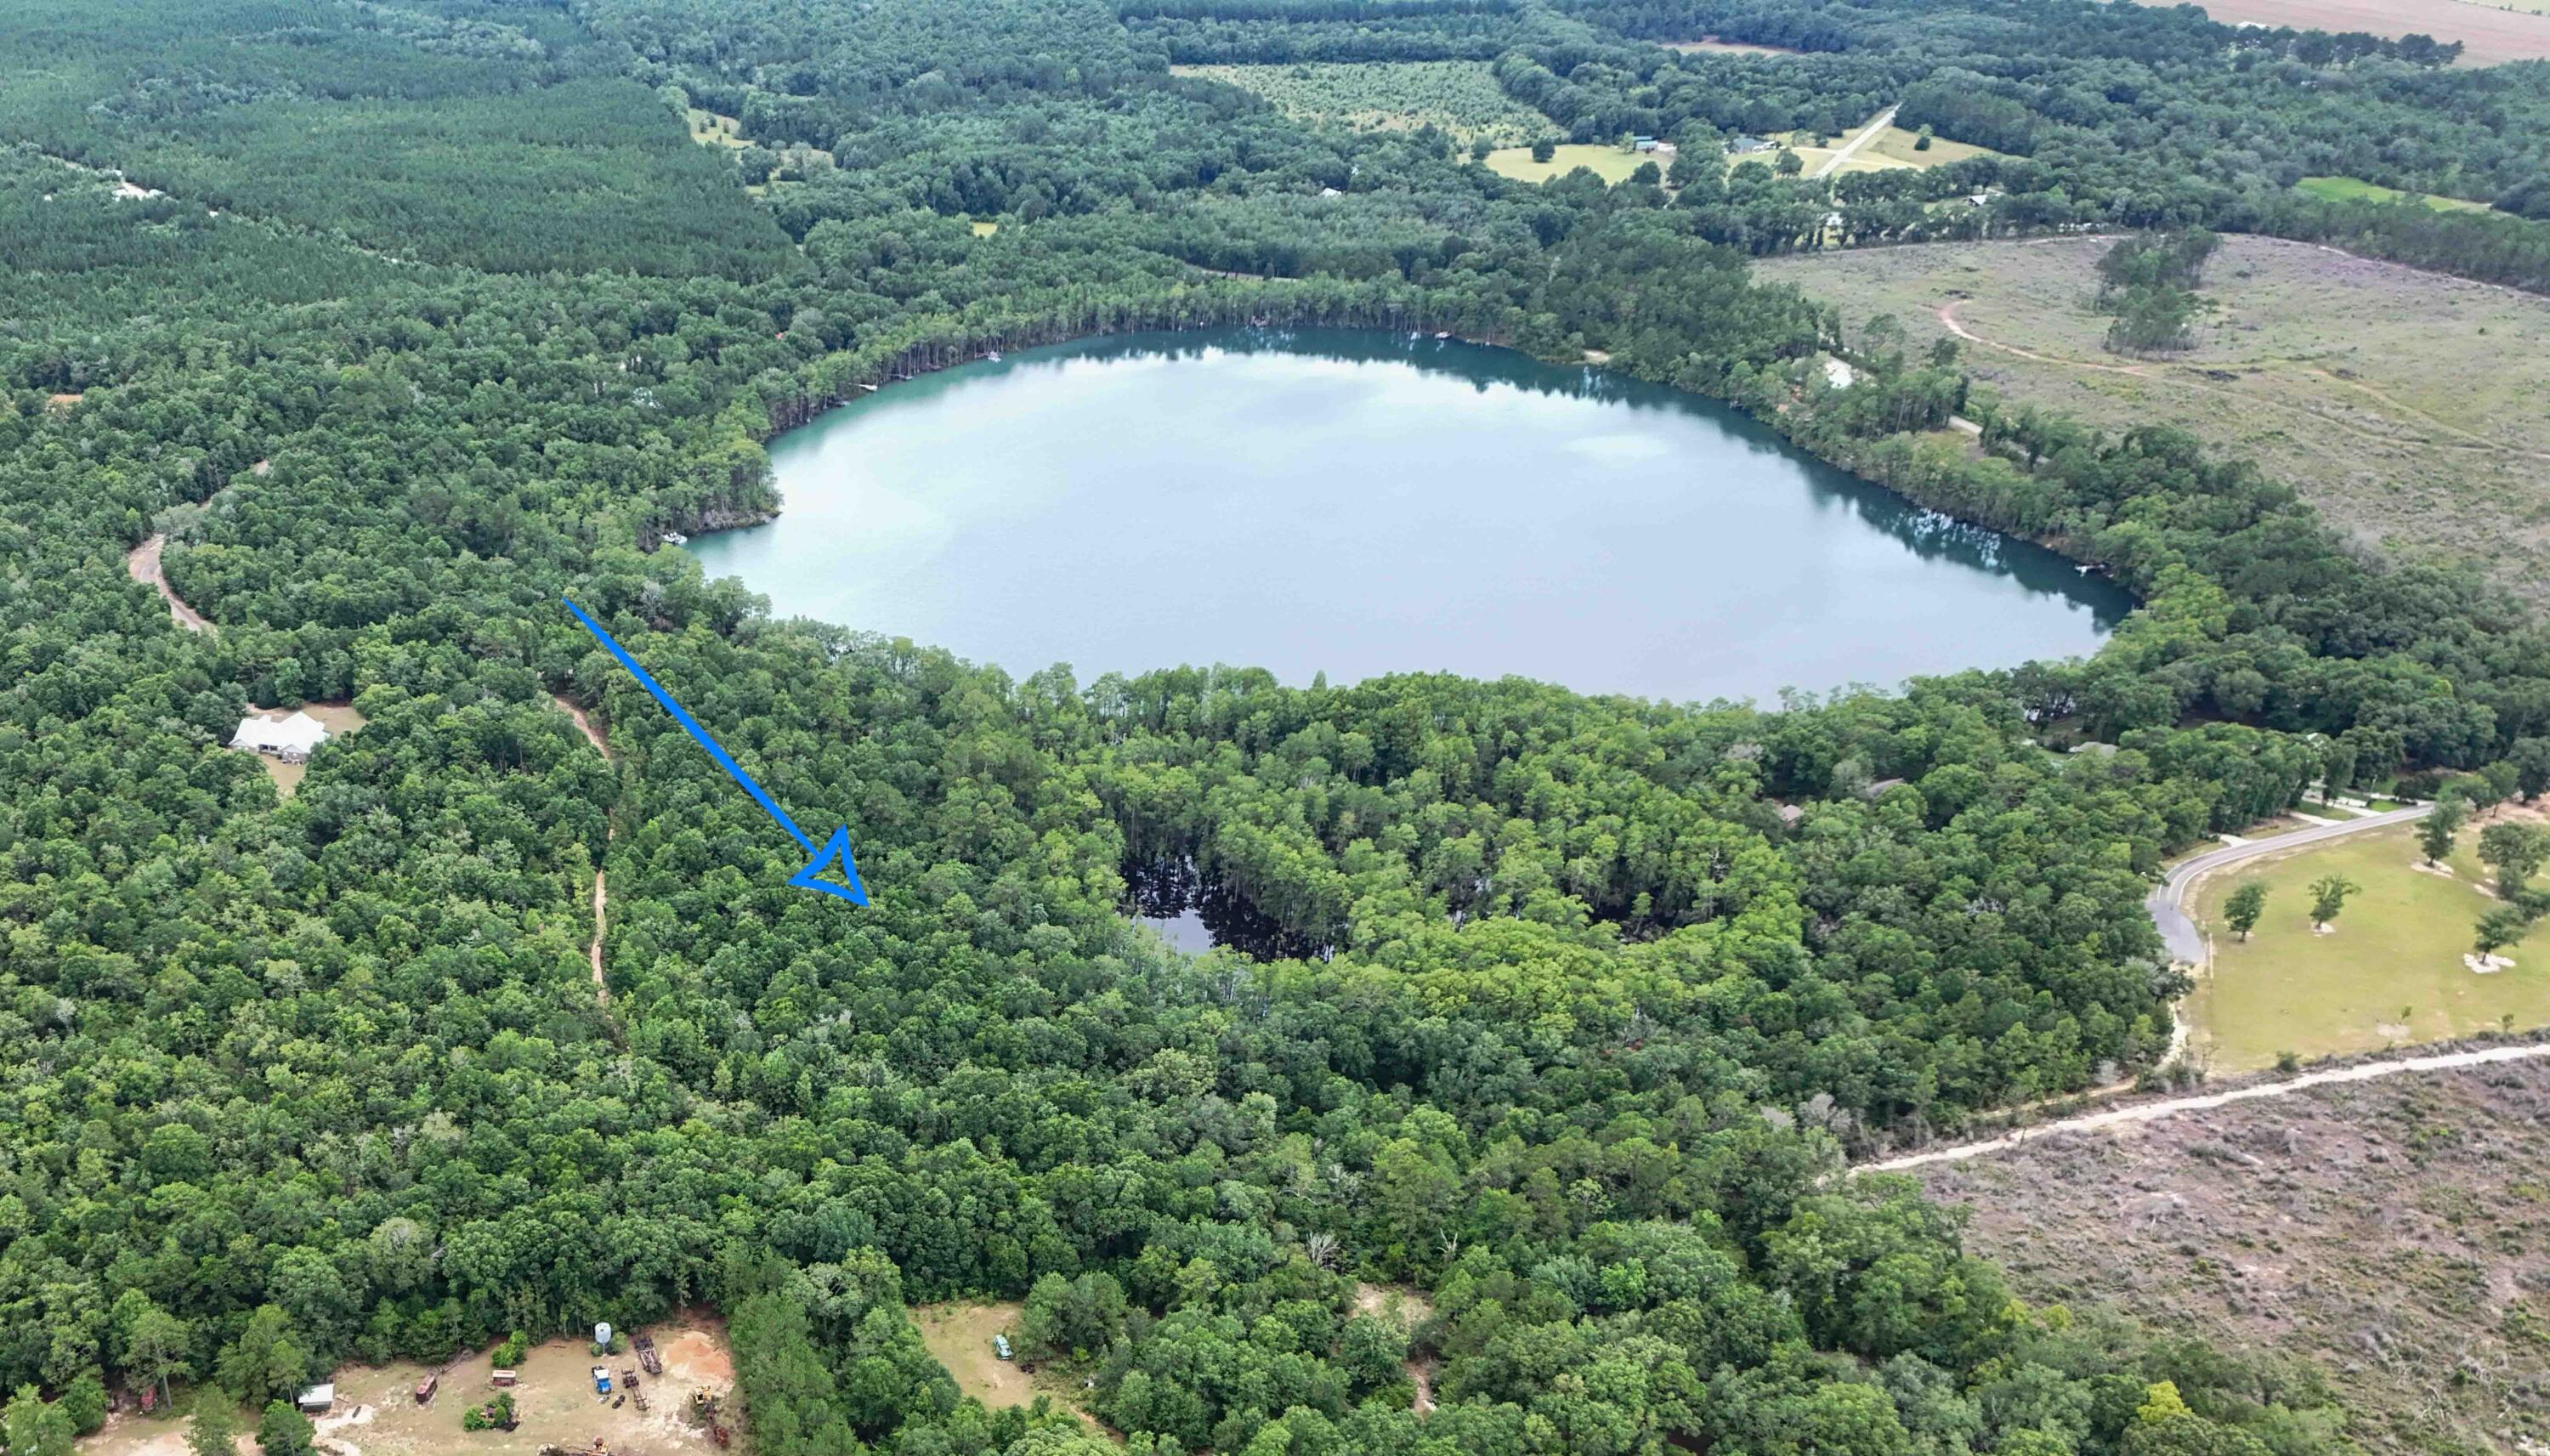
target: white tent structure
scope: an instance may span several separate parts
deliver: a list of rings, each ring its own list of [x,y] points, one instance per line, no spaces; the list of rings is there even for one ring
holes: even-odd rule
[[[289,763],[306,760],[312,751],[330,736],[329,729],[305,712],[297,711],[279,720],[253,716],[244,719],[230,746],[270,754]]]

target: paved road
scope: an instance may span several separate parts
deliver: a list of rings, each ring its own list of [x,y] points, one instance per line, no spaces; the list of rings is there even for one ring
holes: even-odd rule
[[[2171,870],[2165,882],[2147,895],[2146,908],[2154,921],[2174,961],[2200,966],[2207,959],[2204,936],[2184,908],[2185,897],[2197,880],[2212,871],[2255,857],[2417,820],[2425,816],[2433,806],[2423,805],[2377,815],[2372,815],[2219,848],[2188,859]]]
[[[1900,107],[1890,106],[1833,153],[1812,174],[1812,178],[1821,178],[1833,173],[1878,137],[1893,123]]]

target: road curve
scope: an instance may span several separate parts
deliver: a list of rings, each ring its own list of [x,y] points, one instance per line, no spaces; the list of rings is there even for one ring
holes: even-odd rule
[[[2218,848],[2191,858],[2172,868],[2163,884],[2154,888],[2146,898],[2146,909],[2160,931],[2173,961],[2201,966],[2207,958],[2204,934],[2185,910],[2185,898],[2198,880],[2214,871],[2242,861],[2331,839],[2415,821],[2431,811],[2431,804],[2387,812]]]

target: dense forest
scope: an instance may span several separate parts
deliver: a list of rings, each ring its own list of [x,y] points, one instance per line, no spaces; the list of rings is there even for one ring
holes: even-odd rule
[[[2064,46],[2069,0],[2013,0],[2000,27],[1833,6],[1813,35],[1710,13],[1494,0],[28,0],[0,19],[23,72],[0,98],[0,1368],[8,1456],[53,1456],[115,1387],[265,1400],[342,1361],[420,1357],[709,1302],[730,1315],[750,1445],[766,1455],[1116,1450],[1071,1417],[967,1401],[920,1345],[907,1300],[1022,1297],[1030,1348],[1090,1381],[1091,1409],[1137,1451],[1950,1453],[2298,1456],[2349,1448],[2339,1399],[2310,1374],[2016,1299],[1904,1182],[1835,1177],[1845,1155],[2153,1066],[2179,989],[2139,901],[2165,852],[2294,803],[2305,786],[2493,773],[2528,795],[2550,784],[2550,635],[2466,571],[2380,561],[2344,545],[2281,485],[2157,427],[2114,437],[1973,391],[1951,351],[1909,358],[1870,330],[1848,390],[1816,367],[1842,321],[1745,273],[1745,254],[1824,242],[1828,188],[1684,150],[1672,178],[1509,182],[1433,132],[1324,133],[1170,62],[1493,58],[1504,87],[1573,135],[1856,122],[1893,90],[2013,156],[1939,171],[2005,189],[1992,228],[2175,221],[2338,232],[2488,272],[2528,223],[2307,203],[2213,159],[2139,203],[2155,153],[2221,154],[2198,96],[2335,148],[2396,137],[2403,181],[2434,181],[2419,149],[2494,128],[2458,164],[2504,181],[2538,131],[2468,114],[2487,86],[2535,116],[2538,76],[2437,71],[2416,48],[2221,36],[2188,13],[2131,11]],[[1125,328],[1421,324],[1715,394],[1917,501],[2105,563],[2145,605],[2100,655],[1783,705],[1646,703],[1436,676],[1290,686],[1240,664],[1018,677],[844,626],[782,621],[658,540],[774,506],[762,441],[867,384],[1016,344]],[[870,908],[791,892],[789,847],[556,603],[570,593],[652,668],[779,799],[852,825]],[[223,742],[246,706],[343,700],[369,723],[320,749],[293,798]],[[1201,884],[1261,953],[1177,954],[1126,917],[1150,884]],[[1800,70],[1644,45],[1687,20],[1817,49]],[[2013,38],[2042,73],[1946,57],[1886,39],[1896,27]],[[151,534],[209,633],[183,631],[123,558]],[[1358,1281],[1417,1286],[1434,1310],[1413,1335],[1356,1310]],[[609,870],[605,1002],[586,966],[592,875]],[[2361,131],[2311,120],[2324,80],[2364,93]],[[2127,142],[2138,76],[2177,138]],[[692,110],[736,117],[745,146],[695,146]],[[589,708],[614,749],[597,755],[551,697]],[[1844,181],[1852,215],[1923,201]],[[1415,1410],[1409,1356],[1434,1361],[1434,1409]],[[1977,450],[1927,435],[1956,413],[1983,430]]]

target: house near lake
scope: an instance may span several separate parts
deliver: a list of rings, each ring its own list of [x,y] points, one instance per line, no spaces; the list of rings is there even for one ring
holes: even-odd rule
[[[307,712],[297,711],[285,718],[273,719],[252,715],[243,720],[229,746],[267,754],[285,762],[304,762],[316,747],[330,737],[329,730]]]

